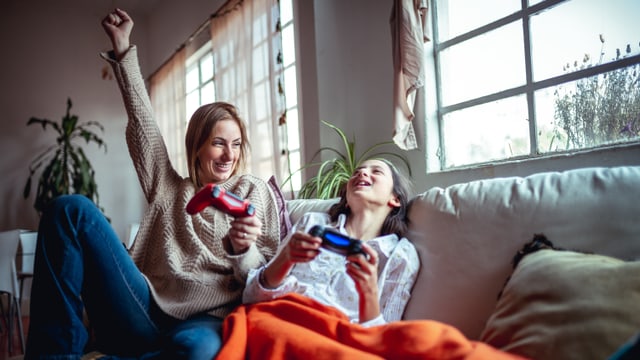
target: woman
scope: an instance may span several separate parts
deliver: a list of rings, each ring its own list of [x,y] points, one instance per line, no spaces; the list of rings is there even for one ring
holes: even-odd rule
[[[102,55],[112,66],[118,82],[129,118],[126,133],[128,148],[149,206],[129,255],[100,211],[86,198],[76,195],[61,197],[54,201],[43,215],[40,224],[32,291],[30,323],[26,358],[81,358],[89,339],[83,319],[85,309],[99,351],[115,358],[212,359],[220,349],[220,328],[223,317],[239,304],[248,271],[265,263],[275,254],[279,243],[278,213],[273,195],[265,182],[251,175],[241,175],[248,148],[245,126],[234,106],[221,102],[205,105],[198,109],[190,120],[185,140],[190,178],[182,178],[172,167],[158,127],[153,120],[149,100],[139,68],[135,47],[128,42],[134,22],[125,11],[117,9],[103,18],[102,25],[113,44],[113,51]],[[189,215],[185,210],[188,201],[204,184],[215,183],[251,202],[257,208],[254,216],[235,219],[210,207],[195,215]]]
[[[355,171],[347,183],[340,201],[332,207],[329,213],[308,213],[292,228],[292,234],[269,264],[250,272],[242,301],[249,303],[268,300],[293,292],[304,295],[341,310],[353,321],[366,326],[378,325],[390,321],[400,320],[408,300],[420,266],[415,248],[404,236],[407,231],[406,210],[410,196],[408,182],[389,161],[378,159],[372,159],[363,162]],[[346,257],[321,248],[322,240],[307,233],[313,225],[331,226],[350,237],[363,240],[363,249],[366,254],[354,254]]]

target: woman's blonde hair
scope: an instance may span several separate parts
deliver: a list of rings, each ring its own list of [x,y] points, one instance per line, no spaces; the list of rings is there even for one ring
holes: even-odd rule
[[[198,157],[198,152],[210,139],[211,133],[218,121],[225,120],[233,120],[238,124],[241,134],[241,144],[239,156],[236,165],[233,170],[231,176],[236,174],[245,168],[250,145],[247,136],[246,125],[239,115],[237,109],[234,105],[224,102],[216,102],[200,106],[193,114],[189,122],[185,139],[189,177],[194,184],[198,187],[203,186],[199,177],[199,171],[200,165]]]

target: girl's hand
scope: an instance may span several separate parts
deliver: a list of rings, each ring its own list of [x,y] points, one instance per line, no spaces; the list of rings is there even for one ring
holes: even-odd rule
[[[134,24],[132,19],[125,11],[116,8],[115,10],[106,15],[102,22],[102,26],[112,43],[114,52],[118,61],[128,49],[130,45],[130,35]]]
[[[297,263],[308,262],[314,259],[319,254],[322,241],[319,237],[316,237],[300,231],[293,233],[287,244],[281,253],[289,263]]]
[[[368,254],[368,258],[362,254],[351,255],[347,257],[347,265],[346,273],[354,280],[356,288],[359,294],[359,311],[360,323],[376,318],[380,313],[380,309],[378,297],[378,256],[377,252],[363,241],[362,248]]]
[[[319,254],[322,241],[319,237],[315,237],[303,232],[298,231],[293,233],[286,244],[281,249],[275,257],[264,270],[260,281],[263,287],[274,288],[280,285],[296,263],[308,262],[312,260]]]
[[[256,216],[251,216],[247,217],[243,217],[235,218],[231,223],[231,228],[229,231],[229,236],[232,248],[233,248],[234,254],[241,254],[247,251],[247,250],[262,234],[261,230],[262,228],[262,221]]]

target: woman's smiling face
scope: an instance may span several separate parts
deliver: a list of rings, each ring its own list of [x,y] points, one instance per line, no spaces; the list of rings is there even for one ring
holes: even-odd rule
[[[240,154],[242,141],[240,128],[235,120],[229,119],[218,121],[212,130],[209,140],[198,151],[200,179],[203,184],[224,182],[230,177],[237,165]]]

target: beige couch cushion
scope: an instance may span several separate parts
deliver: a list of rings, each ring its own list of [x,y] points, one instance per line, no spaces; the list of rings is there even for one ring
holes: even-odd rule
[[[339,201],[338,197],[337,198],[325,200],[321,199],[296,199],[287,201],[286,205],[291,221],[292,225],[296,223],[305,213],[310,212],[328,212],[331,206]]]
[[[511,276],[480,339],[497,348],[533,359],[558,360],[595,360],[606,359],[640,330],[640,261],[625,262],[612,257],[568,251],[540,250],[524,257]]]
[[[409,238],[414,242],[421,258],[422,268],[405,314],[406,319],[433,319],[454,325],[471,339],[478,339],[489,317],[496,306],[497,296],[511,270],[511,257],[537,233],[543,233],[559,247],[578,249],[626,259],[640,256],[640,243],[637,239],[640,232],[640,166],[612,168],[589,168],[560,172],[542,173],[523,178],[517,177],[482,180],[440,188],[430,189],[419,195],[409,215],[411,221]]]

